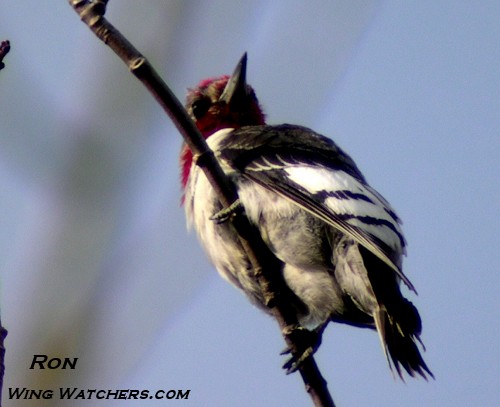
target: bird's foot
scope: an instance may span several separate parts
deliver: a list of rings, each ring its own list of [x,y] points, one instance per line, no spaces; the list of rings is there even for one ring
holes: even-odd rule
[[[286,370],[286,374],[290,374],[296,372],[304,361],[315,353],[321,343],[321,331],[311,331],[299,325],[292,325],[284,328],[282,332],[284,336],[288,337],[293,343],[292,347],[288,347],[280,353],[283,355],[291,354],[292,355],[282,367]]]
[[[210,219],[218,224],[221,224],[226,222],[235,216],[239,214],[243,213],[243,207],[240,200],[238,199],[228,207],[224,208],[212,216]]]

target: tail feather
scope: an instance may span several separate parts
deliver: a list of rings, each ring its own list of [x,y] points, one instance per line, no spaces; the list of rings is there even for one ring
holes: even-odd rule
[[[428,381],[428,377],[435,378],[421,356],[419,345],[425,350],[420,338],[422,327],[420,316],[416,307],[401,294],[398,282],[394,277],[394,273],[385,264],[361,246],[360,250],[377,303],[377,307],[373,311],[373,316],[378,333],[391,370],[395,370],[404,382],[403,369],[412,377],[419,375]]]
[[[420,331],[409,331],[393,317],[391,317],[384,306],[379,306],[374,313],[374,318],[376,327],[390,368],[396,371],[399,377],[404,381],[403,372],[403,368],[412,378],[419,374],[427,381],[429,377],[434,378],[434,376],[426,364],[421,355],[418,345],[420,342]],[[406,313],[411,313],[413,317],[418,316],[418,313],[413,305],[407,301],[407,306]],[[422,344],[422,348],[425,349]]]
[[[341,316],[344,320],[336,316],[336,320],[340,320],[355,325],[364,321],[354,314],[351,309],[358,309],[366,315],[372,317],[376,328],[391,371],[396,372],[404,382],[403,372],[408,373],[411,377],[420,376],[427,380],[434,377],[421,355],[419,346],[425,350],[420,340],[422,326],[419,314],[415,306],[403,296],[400,290],[398,278],[389,266],[370,251],[346,236],[341,236],[334,243],[335,248],[333,260],[335,267],[335,276],[338,284],[346,295],[344,302],[347,309]],[[353,307],[349,307],[349,299]]]

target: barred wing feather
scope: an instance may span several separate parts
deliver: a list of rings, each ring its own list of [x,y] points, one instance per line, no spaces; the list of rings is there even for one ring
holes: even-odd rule
[[[248,127],[240,134],[237,129],[228,137],[224,137],[217,147],[219,155],[225,164],[239,172],[247,179],[255,182],[267,189],[276,193],[342,232],[351,237],[387,264],[412,291],[416,292],[415,288],[401,270],[401,257],[405,252],[406,244],[400,226],[400,220],[386,200],[366,183],[365,179],[350,157],[334,144],[331,140],[300,126],[283,125],[279,126],[258,126]]]

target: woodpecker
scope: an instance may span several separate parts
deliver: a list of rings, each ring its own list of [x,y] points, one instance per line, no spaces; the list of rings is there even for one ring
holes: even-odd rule
[[[290,124],[268,125],[253,88],[246,83],[247,54],[244,54],[231,76],[226,75],[201,81],[197,87],[188,91],[186,109],[217,158],[224,172],[235,184],[239,198],[238,206],[258,230],[266,244],[282,265],[275,273],[281,273],[286,284],[303,305],[294,308],[301,328],[321,335],[329,321],[377,330],[389,367],[403,379],[404,370],[411,376],[434,377],[420,354],[421,319],[415,306],[401,294],[401,281],[416,293],[415,288],[402,271],[402,258],[406,253],[406,243],[399,218],[386,199],[370,186],[352,159],[331,140],[305,127]],[[265,309],[263,296],[246,255],[230,222],[220,221],[228,214],[187,146],[183,145],[181,153],[181,177],[184,204],[188,227],[194,227],[202,245],[221,276],[245,293],[252,302]]]

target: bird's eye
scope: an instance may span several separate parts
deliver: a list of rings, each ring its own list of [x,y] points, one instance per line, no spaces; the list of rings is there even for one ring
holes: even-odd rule
[[[195,118],[198,119],[202,118],[205,115],[209,108],[211,103],[208,99],[203,98],[194,101],[191,106],[192,112]]]

